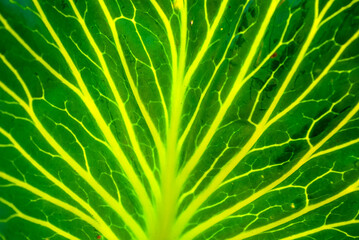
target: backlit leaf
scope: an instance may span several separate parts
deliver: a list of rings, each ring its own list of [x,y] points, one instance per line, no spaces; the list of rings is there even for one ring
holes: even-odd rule
[[[250,239],[254,240],[299,239],[359,239],[359,0],[110,0],[0,0],[0,238],[12,240],[22,239],[197,240]]]

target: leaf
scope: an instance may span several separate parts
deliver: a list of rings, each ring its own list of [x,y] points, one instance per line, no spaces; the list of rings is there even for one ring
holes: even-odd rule
[[[84,0],[0,0],[0,9],[0,238],[5,239],[136,239],[143,240],[262,239],[355,239],[359,237],[359,47],[359,0],[277,0],[269,1],[249,0],[197,1],[175,0]]]

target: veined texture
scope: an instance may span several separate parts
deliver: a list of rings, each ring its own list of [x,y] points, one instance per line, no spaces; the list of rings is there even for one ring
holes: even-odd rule
[[[359,237],[359,0],[52,0],[0,0],[0,238],[11,240],[67,239],[152,240],[205,240],[352,239]]]

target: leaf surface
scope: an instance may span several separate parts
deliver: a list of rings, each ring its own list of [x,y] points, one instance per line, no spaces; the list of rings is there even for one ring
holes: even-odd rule
[[[275,0],[271,1],[241,0],[172,0],[55,0],[0,0],[0,238],[5,239],[102,239],[117,240],[128,239],[149,240],[262,239],[357,239],[359,226],[359,5],[359,0]]]

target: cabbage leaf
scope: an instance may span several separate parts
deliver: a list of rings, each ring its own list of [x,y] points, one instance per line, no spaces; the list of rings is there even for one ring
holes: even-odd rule
[[[0,0],[0,239],[34,239],[185,240],[228,239],[235,240],[318,239],[359,239],[359,0],[50,0]]]

